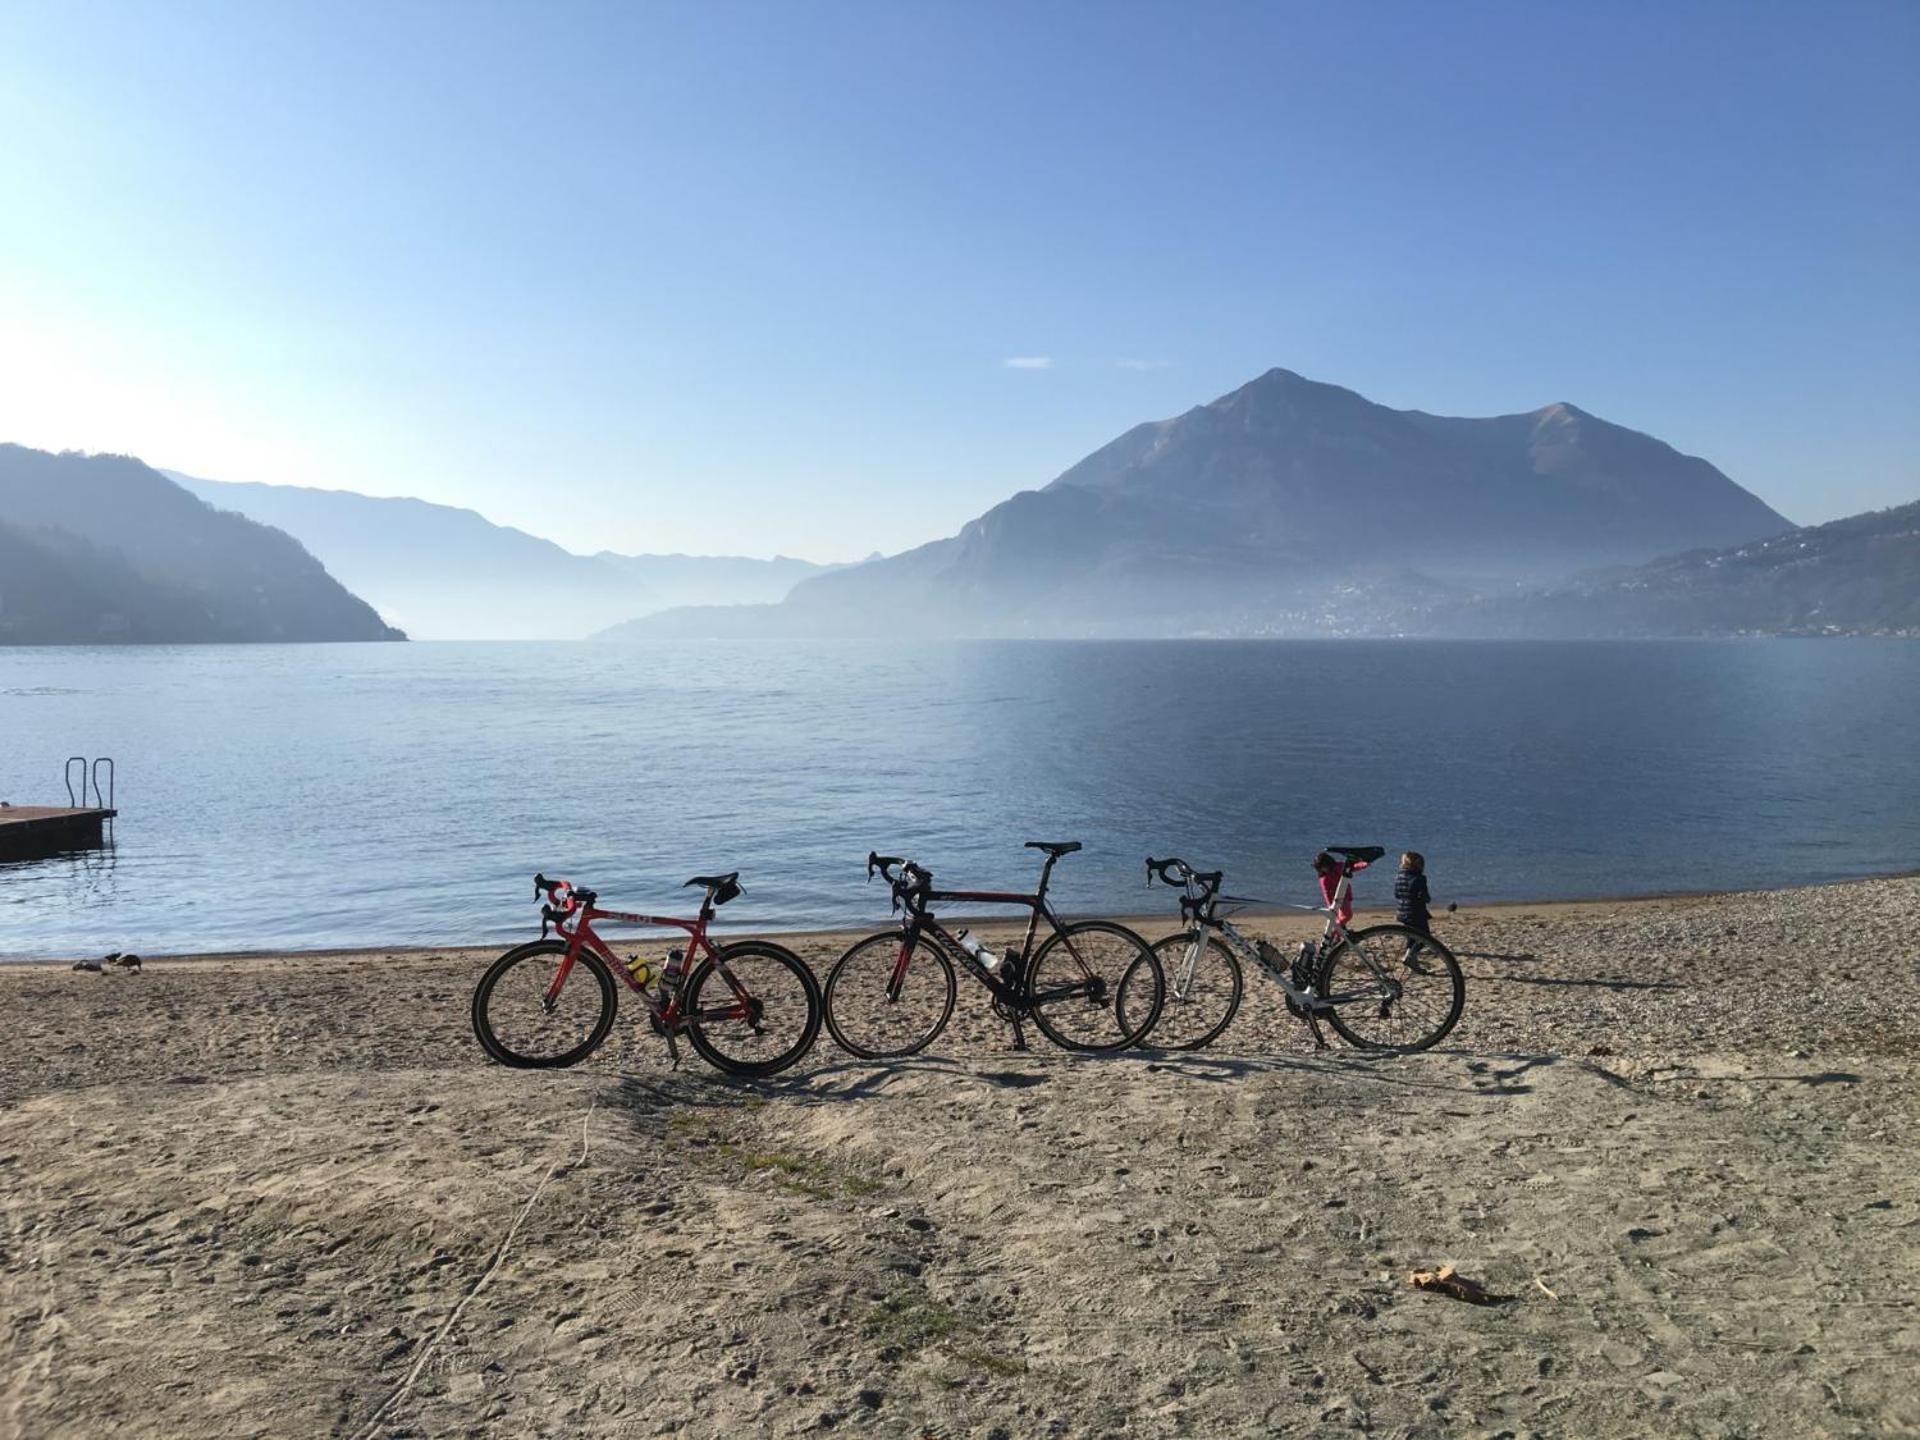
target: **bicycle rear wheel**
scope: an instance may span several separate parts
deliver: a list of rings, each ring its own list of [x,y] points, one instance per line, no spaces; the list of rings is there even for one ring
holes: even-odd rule
[[[1464,977],[1453,955],[1432,936],[1400,925],[1385,925],[1350,933],[1327,954],[1316,979],[1315,994],[1329,1006],[1322,1014],[1345,1041],[1360,1048],[1397,1053],[1413,1053],[1427,1049],[1445,1037],[1458,1021],[1464,1004]]]
[[[765,942],[741,942],[721,949],[694,969],[686,982],[687,1036],[696,1051],[717,1068],[732,1074],[767,1076],[788,1068],[807,1052],[818,1034],[823,1010],[818,983],[804,961],[783,947]]]
[[[903,933],[896,929],[865,938],[849,949],[830,971],[824,987],[825,1021],[836,1043],[851,1054],[868,1059],[899,1058],[919,1053],[945,1029],[955,1005],[957,987],[953,965],[939,944],[922,935],[908,952]]]
[[[1160,1015],[1145,1043],[1151,1047],[1172,1050],[1198,1050],[1214,1042],[1235,1017],[1243,996],[1243,974],[1236,955],[1216,937],[1190,932],[1174,935],[1154,943],[1152,949],[1159,958],[1165,977],[1165,999]],[[1137,1003],[1131,976],[1120,1000],[1123,1021]]]
[[[549,939],[514,948],[495,960],[476,987],[471,1008],[473,1028],[482,1048],[496,1061],[515,1068],[564,1068],[583,1061],[603,1042],[615,1019],[617,1000],[613,977],[601,957],[583,948],[557,994],[552,987],[569,948],[565,940]]]
[[[1164,1004],[1165,980],[1159,959],[1147,942],[1128,928],[1105,922],[1080,922],[1057,931],[1040,946],[1027,967],[1025,999],[1035,1023],[1055,1044],[1070,1050],[1115,1051],[1137,1044],[1152,1030]],[[1128,997],[1122,1014],[1121,995]]]

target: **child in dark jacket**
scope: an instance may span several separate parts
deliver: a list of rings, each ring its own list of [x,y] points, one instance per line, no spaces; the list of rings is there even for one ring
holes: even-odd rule
[[[1397,923],[1426,934],[1431,932],[1430,894],[1424,868],[1424,857],[1418,852],[1405,852],[1402,856],[1394,887]]]

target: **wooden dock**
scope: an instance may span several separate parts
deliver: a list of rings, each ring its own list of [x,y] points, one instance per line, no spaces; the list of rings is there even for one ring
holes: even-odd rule
[[[118,812],[108,807],[70,807],[0,806],[0,859],[37,858],[65,851],[95,848],[103,844],[103,825]]]

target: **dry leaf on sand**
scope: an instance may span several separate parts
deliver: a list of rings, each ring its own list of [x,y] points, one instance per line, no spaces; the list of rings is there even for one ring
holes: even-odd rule
[[[1446,1265],[1435,1271],[1414,1271],[1409,1273],[1408,1282],[1414,1288],[1435,1292],[1473,1304],[1487,1305],[1507,1303],[1513,1300],[1513,1296],[1493,1294],[1476,1282],[1458,1275],[1453,1265]]]

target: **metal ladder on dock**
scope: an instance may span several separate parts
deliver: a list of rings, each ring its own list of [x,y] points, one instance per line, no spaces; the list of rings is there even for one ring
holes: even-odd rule
[[[71,807],[80,809],[95,808],[107,810],[114,810],[115,763],[112,757],[102,756],[90,760],[86,757],[75,755],[67,758],[64,778]],[[100,782],[101,768],[106,766],[106,784],[103,792]],[[77,795],[75,789],[76,766],[78,767],[79,789]],[[93,798],[90,805],[88,797],[90,782]]]

